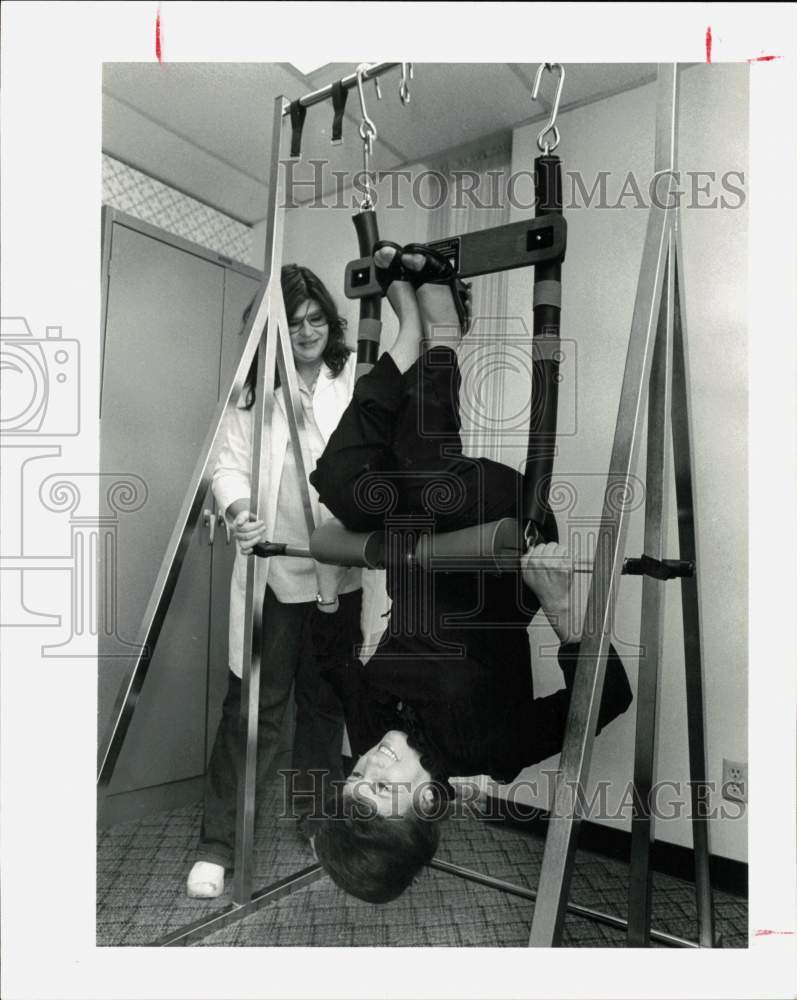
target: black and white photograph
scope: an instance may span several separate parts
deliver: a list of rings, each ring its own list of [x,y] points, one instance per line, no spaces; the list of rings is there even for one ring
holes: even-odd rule
[[[795,373],[794,127],[785,98],[795,84],[790,5],[667,4],[162,3],[4,4],[2,411],[3,517],[3,897],[7,997],[792,996],[795,988]],[[23,157],[15,144],[53,124],[49,138]],[[39,17],[53,60],[30,35]]]

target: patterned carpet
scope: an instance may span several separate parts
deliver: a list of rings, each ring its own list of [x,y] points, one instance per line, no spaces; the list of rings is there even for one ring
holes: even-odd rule
[[[526,947],[532,918],[532,902],[428,868],[405,895],[391,903],[375,907],[347,896],[326,877],[196,942],[200,946],[374,946]],[[219,900],[189,900],[185,895],[185,879],[191,866],[200,822],[199,804],[109,828],[99,834],[97,884],[97,945],[151,945],[167,933],[221,909],[231,902],[231,884]],[[447,820],[437,857],[531,889],[537,885],[544,841],[524,831],[470,817]],[[283,784],[276,778],[259,811],[255,857],[256,890],[314,863],[312,854],[299,838],[291,821],[276,818]],[[624,862],[581,850],[577,854],[570,901],[624,918],[629,868]],[[692,940],[697,935],[694,886],[670,876],[654,873],[653,927]],[[744,899],[715,890],[716,921],[725,947],[747,947],[747,904]],[[563,945],[573,947],[623,947],[624,932],[569,913],[565,922]]]

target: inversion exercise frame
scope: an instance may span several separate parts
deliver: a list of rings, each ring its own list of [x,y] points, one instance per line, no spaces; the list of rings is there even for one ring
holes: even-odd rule
[[[681,575],[687,702],[690,784],[700,947],[717,946],[709,870],[708,825],[700,790],[706,787],[702,655],[696,549],[691,436],[680,243],[680,212],[676,191],[679,76],[678,65],[659,66],[653,181],[656,192],[649,214],[600,528],[596,544],[597,557],[586,610],[586,621],[546,840],[529,945],[548,946],[560,943],[582,805],[572,790],[582,791],[587,784],[627,528],[627,510],[610,502],[611,490],[627,482],[634,470],[639,447],[646,390],[648,394],[646,493],[644,545],[648,558],[663,560],[663,484],[668,416],[672,424],[680,555],[693,569]],[[649,794],[653,783],[657,699],[663,618],[663,581],[646,574],[643,580],[640,665],[637,708],[629,911],[627,945],[647,946],[650,938],[652,821]]]
[[[650,928],[650,880],[651,816],[644,807],[654,768],[656,703],[663,605],[660,579],[644,576],[641,636],[645,656],[639,680],[634,781],[637,792],[633,822],[628,921],[567,902],[581,815],[571,790],[583,790],[587,780],[601,696],[612,614],[621,572],[627,518],[609,500],[611,489],[628,481],[635,467],[648,382],[648,439],[645,550],[650,559],[662,561],[662,482],[665,464],[667,408],[671,408],[681,558],[696,563],[688,382],[678,206],[673,196],[677,166],[678,66],[660,66],[658,76],[655,172],[660,197],[650,210],[586,619],[598,625],[584,632],[539,884],[536,892],[454,865],[433,860],[435,869],[535,901],[529,946],[559,945],[567,910],[627,931],[627,944],[644,947],[652,940],[684,947],[715,947],[707,820],[700,812],[700,783],[706,783],[700,625],[697,576],[681,575],[686,664],[689,749],[699,926],[698,943]],[[120,693],[100,760],[98,787],[102,794],[113,773],[209,482],[224,412],[237,404],[249,366],[260,343],[251,484],[259,512],[263,504],[260,471],[264,450],[268,450],[276,368],[287,391],[289,428],[297,456],[306,464],[302,416],[280,282],[284,205],[280,164],[284,156],[284,122],[291,105],[281,96],[275,102],[264,287],[245,331],[245,346],[227,398],[217,410],[173,532],[139,634],[139,653],[128,683]],[[243,780],[239,782],[233,903],[160,939],[159,945],[186,944],[250,914],[263,905],[306,886],[325,874],[318,863],[253,893],[254,799],[262,605],[268,560],[249,559],[247,569],[242,721],[247,740]],[[329,97],[330,87],[298,101],[305,108]],[[399,64],[371,66],[363,79],[378,75]],[[315,519],[306,493],[305,518],[311,534]],[[357,74],[340,81],[343,87],[356,86]]]

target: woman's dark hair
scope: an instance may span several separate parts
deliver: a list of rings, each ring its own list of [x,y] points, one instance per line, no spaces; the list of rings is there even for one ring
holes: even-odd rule
[[[332,377],[337,377],[342,371],[351,352],[345,341],[346,320],[339,315],[336,305],[325,285],[317,275],[308,268],[295,264],[287,264],[282,267],[281,283],[286,313],[288,320],[305,301],[314,300],[320,305],[328,324],[328,340],[323,356],[324,363],[329,367]],[[255,386],[258,356],[256,352],[244,384],[245,408],[250,409],[255,401]],[[247,323],[257,297],[249,303],[243,314],[243,326]]]
[[[441,816],[439,799],[427,814],[415,804],[403,815],[387,817],[379,815],[374,808],[356,798],[342,787],[338,787],[325,804],[325,818],[314,826],[314,848],[318,860],[332,880],[344,891],[364,901],[375,904],[389,902],[402,894],[425,865],[434,857],[440,838],[439,823]]]

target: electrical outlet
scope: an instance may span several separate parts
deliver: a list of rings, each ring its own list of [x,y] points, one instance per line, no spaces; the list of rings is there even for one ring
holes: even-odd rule
[[[723,759],[722,774],[722,797],[728,800],[746,803],[748,791],[748,768],[746,762],[739,762]]]

